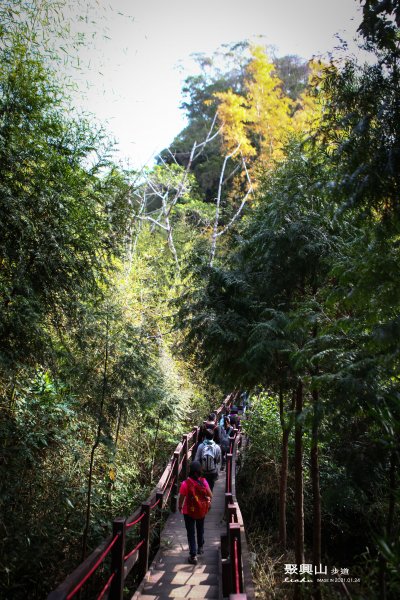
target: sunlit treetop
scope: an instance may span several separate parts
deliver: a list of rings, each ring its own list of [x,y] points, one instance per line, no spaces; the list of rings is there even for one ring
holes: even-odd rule
[[[218,93],[214,95],[220,102],[218,109],[218,115],[222,128],[222,135],[224,147],[229,154],[238,150],[245,156],[254,156],[257,150],[252,146],[248,134],[248,127],[251,120],[251,116],[248,103],[244,97],[234,93],[231,89],[226,92]]]
[[[247,68],[246,85],[252,125],[252,132],[259,147],[261,161],[267,164],[272,160],[281,156],[283,147],[292,128],[290,116],[293,103],[282,91],[282,83],[276,74],[274,65],[261,46],[256,46],[251,49],[252,58]]]

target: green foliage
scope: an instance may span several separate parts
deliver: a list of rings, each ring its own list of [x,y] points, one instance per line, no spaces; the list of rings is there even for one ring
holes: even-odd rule
[[[290,353],[294,353],[297,347],[304,345],[304,339],[313,325],[309,306],[301,310],[307,294],[313,294],[327,274],[329,258],[335,244],[331,220],[331,207],[319,192],[322,177],[328,178],[329,174],[322,174],[322,164],[300,152],[295,143],[287,162],[266,178],[261,189],[259,203],[242,228],[240,245],[235,239],[229,267],[202,268],[195,272],[195,284],[182,299],[180,317],[187,329],[187,345],[217,376],[234,377],[239,385],[265,384],[276,380],[273,370],[277,369],[281,376],[286,367]],[[299,316],[304,313],[304,322],[300,325]],[[313,312],[318,314],[319,306],[313,306]],[[297,370],[293,362],[292,372]],[[320,214],[326,209],[326,215]]]
[[[396,165],[399,159],[399,52],[396,40],[399,33],[397,2],[381,2],[366,0],[363,7],[363,20],[358,30],[365,36],[365,49],[369,51],[369,61],[361,65],[352,57],[347,58],[341,68],[332,65],[322,84],[325,93],[331,100],[326,106],[319,136],[338,167],[338,192],[345,207],[357,206],[363,209],[375,219],[381,219],[384,225],[388,225],[394,215],[398,222],[399,214],[398,191],[398,171]]]
[[[255,393],[251,398],[251,416],[242,424],[248,438],[248,446],[244,455],[238,477],[238,489],[239,501],[246,518],[246,527],[250,532],[255,529],[274,532],[272,524],[276,518],[278,505],[276,491],[279,487],[279,464],[281,429],[277,402],[277,398],[265,392]],[[260,524],[260,516],[268,514],[268,518]]]
[[[16,387],[9,405],[3,407],[0,424],[1,430],[3,463],[1,469],[1,483],[0,496],[3,533],[1,547],[2,593],[16,593],[28,586],[36,586],[35,568],[51,577],[55,575],[54,561],[49,559],[54,555],[51,547],[55,531],[65,538],[64,524],[69,522],[72,529],[78,527],[77,512],[81,500],[74,490],[75,478],[84,444],[85,427],[79,422],[76,401],[61,382],[55,381],[48,372],[39,372],[32,377],[30,384]],[[28,568],[20,558],[29,556],[35,557],[33,568]]]
[[[259,182],[256,206],[246,214],[235,239],[231,238],[217,268],[204,267],[197,256],[192,273],[194,284],[184,297],[180,313],[187,351],[193,352],[212,378],[220,382],[222,373],[238,386],[261,386],[269,392],[288,394],[301,378],[306,390],[306,403],[299,420],[304,430],[305,449],[311,449],[316,426],[319,431],[323,524],[322,528],[327,560],[342,558],[361,569],[367,546],[374,576],[369,579],[371,597],[379,597],[379,583],[386,579],[389,597],[396,597],[398,582],[393,573],[399,528],[398,512],[393,508],[398,501],[399,413],[399,371],[398,332],[400,300],[398,293],[399,254],[398,173],[396,167],[398,108],[398,58],[392,42],[396,30],[392,3],[366,3],[361,31],[367,28],[367,47],[377,55],[373,64],[360,66],[351,58],[341,66],[330,65],[321,80],[322,122],[313,139],[301,144],[293,140],[286,150],[286,158]],[[276,457],[276,439],[263,429],[275,430],[256,410],[255,422],[265,434],[251,435],[254,452],[264,451],[264,456]],[[274,493],[270,465],[260,469],[256,484],[271,494],[263,505],[265,513],[276,515],[277,497]],[[312,503],[310,479],[305,477],[306,539],[310,536]],[[247,474],[243,474],[245,490],[251,488]]]
[[[106,145],[103,149],[103,135],[90,130],[86,122],[63,117],[61,93],[39,60],[31,57],[24,47],[18,44],[11,48],[3,49],[0,58],[2,66],[0,82],[0,180],[1,252],[2,266],[0,284],[2,300],[0,323],[3,342],[1,357],[3,368],[17,360],[27,362],[36,358],[46,344],[45,322],[49,319],[59,320],[74,313],[75,303],[81,297],[97,294],[99,281],[105,274],[104,261],[111,252],[116,233],[113,223],[107,218],[107,204],[112,199],[108,181],[102,181],[95,175],[106,163]],[[84,166],[91,156],[96,146],[99,159],[89,168]]]
[[[252,396],[251,417],[244,424],[244,431],[251,441],[247,455],[245,460],[249,460],[258,465],[261,470],[264,468],[266,459],[278,462],[280,446],[279,441],[281,429],[278,410],[277,412],[277,398],[269,395],[265,392]]]
[[[0,265],[0,330],[3,342],[0,357],[0,431],[2,455],[0,466],[0,596],[42,598],[81,561],[82,536],[87,524],[89,550],[107,535],[114,516],[130,514],[149,492],[176,443],[178,435],[207,411],[210,399],[205,400],[205,383],[193,364],[176,359],[172,352],[170,299],[180,292],[173,284],[176,270],[163,233],[135,220],[133,195],[140,187],[137,174],[123,171],[110,161],[111,144],[106,134],[73,112],[53,71],[48,67],[49,45],[41,50],[34,29],[31,36],[19,16],[32,7],[14,1],[4,25],[5,42],[0,51]],[[181,255],[191,243],[191,223],[206,220],[208,214],[196,196],[188,193],[181,197],[176,219]],[[169,178],[158,169],[160,186],[176,188],[182,178],[182,168],[169,167]],[[43,10],[48,9],[49,27],[55,26],[49,5],[42,3]]]
[[[383,2],[376,0],[364,0],[362,4],[363,6],[363,18],[358,30],[364,38],[366,46],[370,51],[382,51],[394,58],[398,58],[398,47],[397,43],[400,18],[400,12],[398,4],[395,0],[390,0]]]

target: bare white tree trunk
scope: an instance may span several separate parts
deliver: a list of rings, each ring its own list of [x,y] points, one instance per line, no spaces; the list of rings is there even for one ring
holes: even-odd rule
[[[209,265],[212,266],[214,260],[218,235],[219,217],[222,192],[224,181],[224,176],[227,163],[229,159],[233,158],[240,148],[240,143],[235,150],[230,154],[225,156],[221,171],[219,180],[218,191],[216,201],[216,208],[211,247],[211,252]]]
[[[249,187],[236,213],[229,222],[222,230],[217,233],[217,237],[221,236],[228,230],[240,215],[249,196],[253,190],[253,186],[250,178],[244,158],[242,158],[242,161],[246,175],[249,185]]]
[[[140,202],[140,207],[136,217],[139,221],[146,221],[166,231],[168,246],[174,258],[177,270],[180,271],[179,259],[174,241],[172,221],[170,217],[175,206],[188,189],[188,179],[192,166],[193,161],[199,157],[209,143],[215,139],[221,132],[222,126],[214,133],[213,132],[217,119],[216,113],[205,140],[200,143],[194,142],[185,168],[182,172],[180,181],[173,183],[176,176],[176,170],[170,168],[161,155],[160,160],[171,177],[172,182],[166,184],[148,177],[145,178],[147,189],[161,201],[161,208],[149,213],[145,213],[147,200],[145,187],[142,197],[139,194]],[[210,267],[213,263],[215,256],[218,238],[227,232],[240,215],[247,200],[253,189],[244,157],[242,163],[249,186],[247,191],[238,209],[227,225],[219,231],[220,212],[223,187],[228,180],[233,177],[241,165],[236,166],[224,180],[227,163],[232,158],[240,151],[240,143],[235,150],[224,158],[219,180],[212,237],[211,244]],[[169,148],[168,151],[176,166],[180,166]]]

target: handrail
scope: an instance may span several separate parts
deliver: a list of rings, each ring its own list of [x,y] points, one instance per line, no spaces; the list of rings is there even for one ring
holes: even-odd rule
[[[137,524],[144,518],[144,513],[141,513],[140,516],[133,521],[126,524],[126,528],[129,528],[136,525]]]
[[[117,573],[113,572],[107,581],[104,587],[97,598],[97,600],[102,600],[109,589],[112,583],[112,582],[116,576],[116,574]]]
[[[240,576],[240,572],[241,566],[239,569],[239,559],[238,540],[234,538],[234,545],[233,543],[234,551],[234,565],[235,587],[235,593],[237,594],[241,593]]]
[[[135,564],[139,561],[139,578],[143,579],[148,568],[151,525],[150,521],[151,511],[156,508],[160,514],[171,496],[170,509],[174,513],[176,509],[179,477],[182,473],[186,476],[191,453],[198,440],[200,427],[196,426],[189,433],[184,435],[176,448],[158,482],[156,487],[150,494],[149,498],[127,518],[118,518],[113,521],[113,535],[108,538],[97,548],[53,591],[49,595],[47,600],[72,600],[104,561],[107,556],[111,553],[111,570],[106,582],[97,598],[100,600],[108,595],[108,600],[122,600],[122,596],[125,579]],[[125,548],[126,536],[132,527],[140,523],[140,533],[135,548],[127,553]],[[218,415],[235,401],[237,396],[237,392],[228,395],[219,408],[214,412]]]
[[[226,533],[221,538],[222,578],[222,596],[227,597],[231,600],[249,600],[255,597],[249,564],[249,558],[244,530],[243,521],[238,503],[234,500],[236,496],[235,474],[237,453],[242,444],[242,434],[240,429],[234,429],[234,434],[231,439],[229,452],[226,456],[225,506],[227,529]]]
[[[113,547],[117,541],[119,536],[116,534],[113,539],[106,549],[84,577],[82,579],[66,597],[66,600],[70,600],[83,586],[86,582],[97,569],[111,551]]]

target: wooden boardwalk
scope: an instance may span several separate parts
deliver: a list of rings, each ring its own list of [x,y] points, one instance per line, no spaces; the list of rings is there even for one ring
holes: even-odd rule
[[[220,475],[214,487],[212,506],[205,520],[204,542],[204,554],[198,557],[198,565],[191,565],[187,562],[189,554],[186,532],[183,516],[178,512],[171,514],[162,533],[161,546],[144,580],[131,600],[163,600],[169,598],[176,598],[199,599],[207,598],[216,600],[222,597],[220,586],[219,561],[220,537],[222,533],[226,532],[226,525],[223,520],[225,496],[225,470]]]

